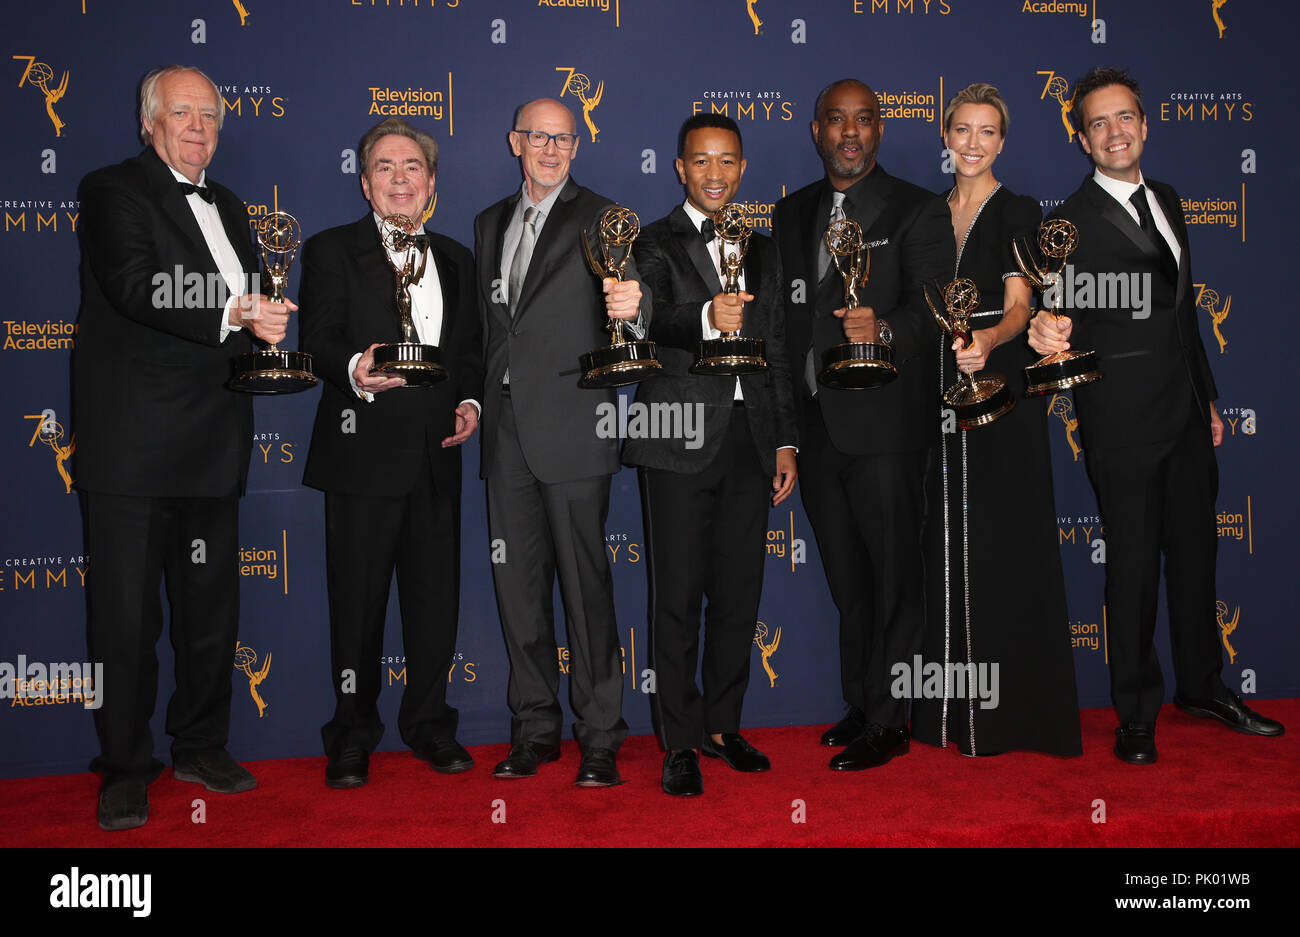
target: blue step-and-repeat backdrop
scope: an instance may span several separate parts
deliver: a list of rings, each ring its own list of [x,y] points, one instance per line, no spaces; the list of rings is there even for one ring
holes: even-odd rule
[[[1191,236],[1200,325],[1219,387],[1226,432],[1220,459],[1218,609],[1228,686],[1265,698],[1300,694],[1300,648],[1284,581],[1294,573],[1296,447],[1281,389],[1294,372],[1289,213],[1294,193],[1280,156],[1295,152],[1293,34],[1272,7],[1238,0],[1095,0],[179,0],[167,3],[50,0],[6,11],[0,84],[6,141],[0,153],[0,279],[6,286],[0,355],[0,663],[84,661],[86,553],[73,471],[76,427],[69,422],[69,354],[76,341],[79,304],[76,187],[86,172],[138,153],[134,96],[147,69],[174,62],[201,66],[220,86],[227,118],[210,174],[246,200],[250,224],[277,208],[295,214],[307,235],[363,215],[355,152],[361,133],[387,115],[399,115],[434,133],[442,153],[431,227],[471,245],[473,215],[520,184],[505,138],[517,103],[548,94],[572,103],[583,139],[572,169],[579,182],[636,209],[645,224],[666,214],[683,196],[672,166],[678,124],[694,111],[725,112],[742,125],[749,168],[740,194],[765,232],[776,200],[822,174],[809,132],[816,92],[836,77],[861,77],[879,92],[886,128],[879,160],[894,174],[939,191],[949,186],[939,129],[945,99],[974,80],[1001,88],[1013,114],[997,177],[1050,210],[1091,170],[1066,116],[1075,79],[1095,64],[1130,65],[1142,84],[1150,128],[1143,169],[1179,188]],[[241,508],[242,607],[230,749],[240,759],[320,754],[319,728],[331,715],[322,495],[300,485],[318,390],[295,396],[258,399],[250,486]],[[830,722],[840,714],[836,620],[807,518],[796,497],[770,513],[766,578],[744,724],[752,726]],[[1067,395],[1054,401],[1049,418],[1061,548],[1081,705],[1108,706],[1102,529]],[[507,740],[506,663],[493,594],[477,437],[465,449],[462,613],[448,696],[461,711],[461,741],[472,744]],[[0,777],[83,770],[97,749],[91,719],[73,688],[52,702],[11,692],[0,708]],[[649,704],[640,687],[646,656],[646,555],[635,473],[615,476],[607,534],[623,649],[626,717],[634,732],[650,732]],[[394,600],[382,659],[387,747],[399,745],[394,728],[405,671]],[[171,691],[171,650],[163,640],[161,702]],[[1170,659],[1163,619],[1157,638],[1166,668]],[[160,704],[153,732],[164,753]],[[1009,485],[1021,467],[1005,465]]]

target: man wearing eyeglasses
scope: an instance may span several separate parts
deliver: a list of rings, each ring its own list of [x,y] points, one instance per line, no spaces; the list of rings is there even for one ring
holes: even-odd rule
[[[583,754],[576,784],[600,788],[620,783],[615,757],[628,729],[621,715],[622,677],[610,568],[603,537],[611,475],[619,469],[618,440],[597,436],[598,408],[615,403],[614,391],[579,389],[579,356],[609,342],[608,319],[622,319],[639,336],[650,319],[650,299],[643,295],[631,261],[624,281],[598,279],[587,266],[579,244],[611,201],[578,185],[568,174],[579,145],[574,114],[556,99],[538,99],[518,108],[508,139],[525,177],[519,190],[481,213],[475,223],[479,302],[486,337],[481,470],[487,486],[494,583],[510,665],[508,700],[513,716],[510,755],[495,768],[495,777],[509,779],[536,776],[540,764],[559,759],[562,722],[552,594],[557,573],[564,603],[569,654],[570,701],[577,720],[574,733]]]

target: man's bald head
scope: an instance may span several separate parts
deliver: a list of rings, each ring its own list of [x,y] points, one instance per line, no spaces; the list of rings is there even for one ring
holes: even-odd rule
[[[558,100],[551,98],[539,98],[518,107],[509,139],[513,153],[520,158],[521,167],[527,184],[529,197],[535,202],[540,202],[567,179],[571,162],[578,149],[575,117],[572,111]],[[542,146],[535,145],[540,139]]]

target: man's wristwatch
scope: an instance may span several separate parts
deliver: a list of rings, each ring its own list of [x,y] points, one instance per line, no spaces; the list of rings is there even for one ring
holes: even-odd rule
[[[883,319],[877,318],[878,332],[879,342],[887,346],[892,346],[893,338],[893,333],[888,323]]]

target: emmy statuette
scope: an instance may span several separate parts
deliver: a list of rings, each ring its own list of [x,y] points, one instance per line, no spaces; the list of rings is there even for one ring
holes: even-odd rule
[[[959,429],[968,430],[992,423],[1013,409],[1016,401],[1014,396],[1009,390],[1003,375],[990,373],[979,377],[969,372],[944,392],[943,402],[955,412]],[[966,277],[951,282],[940,291],[936,283],[923,283],[923,291],[927,304],[939,325],[946,332],[969,346],[972,340],[970,317],[979,304],[979,293],[975,283]],[[941,304],[936,304],[934,294],[941,296]]]
[[[1065,219],[1053,219],[1043,223],[1038,230],[1037,246],[1043,257],[1043,265],[1038,263],[1027,235],[1019,234],[1012,239],[1012,251],[1019,268],[1035,287],[1043,292],[1045,310],[1055,318],[1059,318],[1062,299],[1061,281],[1068,257],[1078,246],[1078,232],[1075,225]],[[1102,379],[1103,374],[1099,368],[1095,351],[1068,350],[1054,353],[1023,369],[1026,383],[1025,396],[1037,396],[1053,393]],[[1059,268],[1052,271],[1053,261],[1059,261]]]
[[[282,350],[274,344],[264,349],[242,354],[238,357],[230,387],[236,390],[260,394],[294,393],[313,387],[318,382],[312,371],[312,356],[306,352]],[[263,267],[271,284],[269,299],[274,302],[283,302],[289,272],[301,242],[301,227],[293,216],[283,212],[274,212],[261,219],[257,226],[257,235]]]
[[[762,371],[768,367],[765,357],[765,339],[741,335],[737,332],[723,333],[719,338],[701,340],[696,360],[689,369],[692,374],[734,376]],[[749,239],[752,233],[752,220],[738,203],[730,203],[721,207],[714,215],[714,232],[719,244],[719,253],[724,273],[723,292],[734,295],[740,292],[739,280]]]
[[[395,213],[383,218],[380,234],[385,256],[396,277],[396,295],[401,341],[382,345],[373,349],[374,365],[371,372],[404,379],[407,386],[428,386],[445,380],[448,375],[437,346],[421,343],[412,317],[410,287],[419,283],[425,272],[428,259],[427,236],[417,234],[418,224],[406,215]]]
[[[611,344],[580,355],[580,387],[589,389],[616,387],[634,383],[662,373],[662,364],[658,361],[655,344],[648,340],[627,340],[624,336],[624,322],[618,319],[608,319],[606,327],[611,333]],[[621,206],[611,206],[603,212],[597,223],[595,234],[602,256],[598,259],[592,251],[588,231],[580,234],[582,248],[590,267],[597,277],[622,281],[633,243],[639,232],[639,219],[633,211]]]
[[[855,390],[880,386],[897,378],[897,370],[893,363],[893,351],[891,345],[871,342],[845,342],[832,347],[822,354],[823,370],[816,376],[819,383],[830,388]],[[831,259],[844,281],[845,309],[859,308],[857,290],[868,282],[870,267],[870,255],[860,225],[851,219],[840,219],[830,224],[825,235],[826,246]]]

